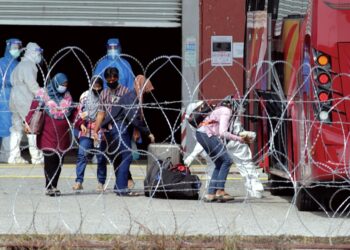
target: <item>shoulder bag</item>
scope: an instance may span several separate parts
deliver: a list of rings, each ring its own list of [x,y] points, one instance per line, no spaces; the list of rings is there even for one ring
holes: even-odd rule
[[[42,105],[38,105],[38,106],[34,112],[28,125],[30,125],[29,126],[31,133],[32,134],[39,135],[42,131],[43,126],[44,122],[44,108],[43,110],[44,104],[40,104]]]

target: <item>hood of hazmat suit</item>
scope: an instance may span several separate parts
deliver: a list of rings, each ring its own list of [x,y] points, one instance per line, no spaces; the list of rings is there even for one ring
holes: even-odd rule
[[[106,45],[107,47],[107,55],[100,60],[97,64],[94,71],[94,75],[98,75],[102,77],[104,82],[104,88],[107,88],[107,84],[104,75],[104,71],[109,67],[116,67],[119,72],[119,83],[124,86],[131,90],[133,89],[134,79],[135,77],[129,62],[120,56],[121,50],[121,46],[118,38],[112,38],[108,40]]]

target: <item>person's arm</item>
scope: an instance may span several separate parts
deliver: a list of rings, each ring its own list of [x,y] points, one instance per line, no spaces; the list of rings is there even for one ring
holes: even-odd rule
[[[129,120],[135,128],[136,127],[140,132],[148,137],[153,144],[155,142],[155,138],[153,134],[151,133],[149,129],[146,125],[142,118],[139,105],[132,100],[134,99],[129,98],[126,102],[125,104],[131,108],[127,110],[124,109],[124,112],[128,122]]]
[[[146,126],[144,121],[139,119],[133,119],[132,122],[133,126],[135,126],[139,131],[147,136],[148,136],[148,137],[153,144],[155,142],[155,138],[153,134],[151,132],[147,126]]]
[[[226,108],[222,108],[218,111],[220,112],[219,115],[220,116],[219,123],[219,135],[222,139],[223,138],[230,140],[234,140],[237,141],[244,142],[244,139],[240,136],[235,135],[229,132],[228,131],[230,119],[232,114],[230,109]]]
[[[71,113],[69,117],[69,120],[75,127],[76,123],[78,123],[80,119],[79,114],[79,109],[77,105],[76,104],[72,104],[71,111]]]
[[[84,93],[86,92],[83,92],[80,97],[79,99],[79,103],[77,107],[75,112],[77,112],[75,116],[74,123],[74,127],[78,129],[80,128],[80,126],[82,123],[83,121],[82,116]]]
[[[198,155],[204,151],[204,149],[200,143],[198,142],[197,142],[192,152],[188,155],[184,161],[184,163],[186,166],[190,166],[193,161]]]
[[[95,126],[94,130],[95,134],[97,134],[101,127],[101,125],[103,121],[105,118],[106,113],[102,111],[99,111],[97,114],[96,120],[95,122]]]
[[[4,78],[5,71],[4,73],[5,69],[4,71],[3,67],[4,66],[1,59],[0,60],[0,88],[2,89],[3,84],[6,83],[6,75]],[[4,79],[4,83],[3,81]]]
[[[35,95],[38,91],[40,87],[37,81],[37,70],[34,69],[30,67],[23,67],[23,72],[24,81],[26,85],[32,94]],[[36,67],[35,65],[34,67]]]
[[[101,125],[105,118],[106,114],[106,108],[105,106],[106,102],[104,99],[104,91],[106,90],[103,90],[100,95],[99,100],[99,104],[98,111],[96,117],[95,126],[93,130],[94,134],[94,137],[97,141],[98,137],[98,133],[101,127]]]

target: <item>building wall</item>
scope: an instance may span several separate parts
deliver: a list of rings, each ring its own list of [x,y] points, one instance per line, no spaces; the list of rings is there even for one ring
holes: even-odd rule
[[[203,62],[211,57],[211,36],[215,35],[220,36],[233,36],[233,42],[244,42],[245,25],[246,13],[245,9],[246,1],[240,0],[201,0],[201,15],[200,19],[201,43],[201,48],[200,61]],[[235,87],[227,75],[227,74],[231,77],[242,95],[243,88],[243,81],[244,71],[242,68],[243,62],[243,58],[234,58],[238,63],[234,62],[232,66],[225,66],[224,70],[220,67],[215,68],[214,71],[209,60],[203,63],[200,68],[200,78],[203,79],[212,70],[213,70],[204,81],[200,88],[202,97],[205,98],[221,98],[227,95],[236,93]]]
[[[181,148],[185,154],[191,151],[196,142],[194,132],[190,125],[185,120],[185,111],[188,104],[198,99],[198,91],[195,91],[199,81],[199,64],[200,56],[199,58],[200,46],[200,0],[183,0],[182,5],[182,77],[183,75],[182,83],[182,95],[181,138]]]

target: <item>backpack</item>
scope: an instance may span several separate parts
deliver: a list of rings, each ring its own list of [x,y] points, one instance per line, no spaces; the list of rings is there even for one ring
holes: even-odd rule
[[[159,160],[154,162],[154,163],[150,168],[148,172],[144,181],[144,190],[145,196],[156,198],[171,199],[191,199],[198,200],[199,196],[199,191],[201,186],[201,182],[197,175],[192,175],[188,167],[178,164],[174,166],[171,162],[170,156],[165,161]]]
[[[189,116],[188,119],[189,124],[195,128],[198,128],[205,118],[214,110],[214,106],[204,101],[200,104],[200,105],[193,110]]]

